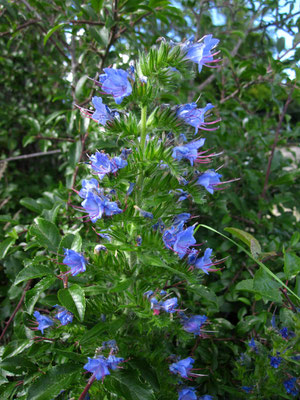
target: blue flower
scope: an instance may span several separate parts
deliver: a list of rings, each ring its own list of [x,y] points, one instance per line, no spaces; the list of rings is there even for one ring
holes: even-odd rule
[[[135,183],[131,183],[130,181],[129,186],[129,187],[127,191],[126,196],[128,196],[132,193],[135,186]]]
[[[54,324],[53,320],[45,315],[41,315],[38,311],[35,311],[34,314],[33,314],[37,321],[39,325],[38,324],[38,328],[42,333],[42,334],[44,333],[44,329],[45,329],[53,325],[55,325]]]
[[[103,380],[106,375],[110,375],[109,368],[108,370],[109,365],[106,358],[102,356],[100,356],[96,358],[89,358],[88,356],[88,363],[84,365],[84,369],[85,369],[90,372],[95,376],[97,380]]]
[[[113,356],[115,355],[109,355],[107,358],[107,362],[110,369],[115,370],[120,363],[123,362],[124,362],[124,358]]]
[[[126,97],[130,95],[132,91],[131,85],[128,79],[130,74],[124,70],[120,69],[108,68],[104,68],[105,74],[100,75],[99,80],[102,85],[102,89],[105,93],[110,94],[114,97],[116,103],[121,105],[122,100]]]
[[[121,157],[115,156],[117,157],[113,157],[110,162],[111,164],[111,172],[114,173],[118,171],[118,169],[121,169],[127,166],[128,164],[126,160],[125,160]]]
[[[295,333],[292,331],[288,330],[288,328],[287,327],[283,327],[283,328],[279,330],[280,335],[285,339],[288,339],[295,336]]]
[[[183,159],[188,159],[193,167],[194,162],[197,160],[198,154],[198,148],[203,146],[205,141],[205,139],[201,139],[196,141],[188,143],[188,144],[180,146],[174,147],[173,150],[172,157],[177,160],[179,161]]]
[[[294,396],[297,396],[298,392],[298,390],[295,386],[297,379],[294,377],[293,377],[289,379],[284,381],[283,384],[288,394],[290,394]]]
[[[82,206],[89,215],[90,218],[93,223],[97,221],[99,219],[101,219],[104,213],[104,204],[103,200],[92,192],[88,192],[86,199],[81,203]]]
[[[194,230],[194,226],[191,226],[176,235],[176,239],[173,247],[174,251],[178,254],[179,258],[183,258],[187,252],[190,246],[195,244],[196,242],[195,238],[193,236]]]
[[[179,395],[178,400],[197,400],[196,389],[192,387],[188,388],[185,388],[179,391],[178,393]]]
[[[149,296],[150,297],[155,293],[151,290],[146,291],[143,295],[146,296],[149,300]]]
[[[191,217],[191,214],[189,213],[183,213],[179,214],[175,216],[173,221],[173,225],[177,225],[181,222],[185,222],[184,223]]]
[[[207,35],[195,43],[191,43],[191,40],[187,41],[183,46],[183,50],[186,51],[186,58],[193,62],[198,64],[198,70],[200,74],[203,66],[212,67],[207,63],[219,62],[221,59],[214,60],[212,57],[220,52],[211,53],[212,49],[216,47],[220,40],[212,38],[212,35]],[[204,39],[204,42],[200,42]]]
[[[215,189],[213,188],[220,183],[220,179],[218,179],[222,177],[222,175],[217,173],[213,170],[209,170],[200,175],[200,176],[197,181],[197,183],[203,186],[209,193],[213,194]]]
[[[107,121],[112,119],[111,113],[109,107],[104,104],[103,103],[102,98],[97,96],[92,97],[92,102],[96,110],[95,111],[91,116],[90,118],[91,118],[102,125],[105,125]]]
[[[244,392],[249,393],[253,390],[253,387],[249,386],[242,386],[241,388]]]
[[[153,214],[149,212],[143,210],[137,206],[135,204],[134,208],[139,211],[140,215],[145,218],[153,219]]]
[[[187,379],[188,377],[188,375],[195,361],[193,358],[189,357],[185,359],[183,359],[181,360],[176,363],[172,363],[169,367],[170,371],[175,374],[179,374],[182,377]]]
[[[103,202],[104,211],[105,215],[110,216],[124,212],[118,206],[116,202],[111,202],[105,199]]]
[[[254,338],[250,338],[252,339],[248,342],[249,347],[252,348],[258,355],[258,349],[254,340]]]
[[[113,338],[112,340],[110,340],[102,342],[102,346],[104,349],[108,348],[113,350],[114,351],[118,351],[118,347],[116,342]]]
[[[207,248],[205,251],[204,256],[196,260],[195,267],[198,269],[200,269],[207,274],[209,269],[213,264],[210,257],[211,257],[212,253],[213,250],[211,248]]]
[[[277,357],[274,356],[270,357],[270,365],[276,369],[277,369],[282,361],[282,357],[277,356],[279,357]]]
[[[195,249],[191,249],[193,250],[190,250],[188,254],[187,261],[189,264],[194,265],[197,259],[198,251]]]
[[[94,254],[101,254],[99,253],[103,251],[107,251],[107,250],[106,246],[99,244],[95,246],[94,250]]]
[[[58,312],[55,316],[55,318],[59,320],[63,326],[64,326],[72,322],[73,320],[73,314],[63,307],[56,305],[57,306],[53,306],[58,308]]]
[[[163,296],[167,294],[167,292],[165,290],[161,290],[160,293],[161,296]]]
[[[99,187],[99,182],[95,179],[93,178],[89,180],[84,179],[83,181],[82,179],[82,188],[79,192],[79,196],[83,198],[84,200],[87,196],[87,194],[89,191],[93,191],[95,193],[100,193],[101,191]]]
[[[205,128],[205,113],[214,107],[213,105],[209,103],[203,108],[197,108],[197,104],[195,103],[189,103],[178,107],[177,111],[176,112],[177,116],[182,119],[188,124],[194,127],[195,129],[195,135],[198,131],[198,129],[209,130],[214,130],[217,128]],[[211,122],[209,124],[218,122],[218,120],[215,121]]]
[[[178,307],[178,299],[175,297],[168,299],[165,301],[161,303],[161,308],[165,311],[169,313],[173,313],[175,312],[177,307]]]
[[[80,273],[86,271],[86,264],[87,262],[85,258],[81,254],[76,252],[76,251],[69,249],[64,249],[64,252],[65,258],[63,259],[63,263],[71,268],[71,276],[75,276]]]
[[[200,335],[201,333],[201,329],[202,325],[206,322],[207,318],[205,315],[197,315],[190,317],[188,320],[184,321],[183,328],[186,332],[192,333],[196,335]]]
[[[111,162],[110,159],[105,153],[101,152],[97,152],[89,157],[90,161],[90,165],[93,171],[99,176],[100,180],[102,180],[105,175],[111,172],[112,168]]]
[[[182,132],[179,136],[179,142],[182,143],[186,142],[187,140],[185,133],[184,135]]]

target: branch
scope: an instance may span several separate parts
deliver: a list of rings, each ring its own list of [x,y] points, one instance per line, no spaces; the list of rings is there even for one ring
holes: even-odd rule
[[[261,198],[265,198],[270,174],[272,162],[274,155],[275,149],[277,145],[279,138],[279,136],[283,121],[285,115],[287,111],[288,106],[292,100],[292,95],[295,88],[295,84],[291,90],[289,94],[283,109],[282,113],[280,114],[278,124],[275,133],[275,138],[272,146],[271,153],[268,160],[268,164],[266,173],[265,180],[262,192],[260,196]]]
[[[5,328],[4,328],[0,337],[0,341],[2,339],[6,331],[13,320],[16,314],[20,308],[22,304],[27,291],[29,290],[32,280],[29,280],[26,285],[19,302],[16,307],[11,316],[6,324]]]
[[[0,33],[0,37],[11,34],[12,35],[18,31],[24,29],[29,26],[35,24],[39,22],[39,20],[30,20],[19,26],[13,31],[8,31],[2,32]]]
[[[62,151],[58,149],[59,150],[55,150],[47,152],[43,152],[33,153],[25,155],[15,156],[17,157],[12,157],[5,159],[0,160],[0,162],[6,162],[18,160],[23,159],[28,159],[30,158],[44,156],[59,153]]]
[[[34,139],[41,140],[46,140],[55,141],[59,141],[66,142],[64,141],[71,142],[75,142],[75,139],[70,138],[66,137],[48,137],[39,135],[34,137],[36,138]]]

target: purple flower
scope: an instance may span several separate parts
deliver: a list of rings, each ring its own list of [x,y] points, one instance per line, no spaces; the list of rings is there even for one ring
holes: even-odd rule
[[[195,392],[196,392],[195,388],[191,387],[189,388],[185,388],[179,391],[179,395],[178,400],[197,400],[197,396]]]
[[[295,386],[297,379],[294,377],[293,377],[289,379],[284,381],[283,384],[288,394],[290,394],[294,396],[297,396],[298,392],[298,390]]]
[[[64,326],[72,322],[73,320],[73,314],[63,307],[56,305],[57,306],[53,306],[58,308],[58,312],[55,316],[55,318],[59,320],[63,326]]]
[[[198,70],[200,74],[203,66],[211,67],[208,63],[218,62],[221,60],[219,59],[214,60],[212,57],[220,52],[211,53],[212,49],[216,47],[220,40],[212,38],[212,35],[206,35],[197,42],[195,43],[191,43],[191,40],[187,41],[183,46],[183,50],[186,51],[186,58],[193,62],[198,64]],[[200,42],[204,39],[204,42]]]
[[[193,236],[194,230],[194,226],[191,226],[176,235],[176,239],[173,247],[174,251],[178,254],[179,258],[183,258],[187,252],[190,246],[195,244],[196,242],[195,238]]]
[[[176,363],[172,363],[169,367],[170,371],[175,374],[179,374],[182,377],[187,379],[190,371],[192,369],[192,365],[193,365],[195,361],[193,358],[189,357],[185,359],[183,359],[181,360]]]
[[[166,300],[167,301],[162,302],[161,307],[163,310],[169,313],[174,313],[176,311],[176,307],[178,307],[178,299],[175,297],[171,298]]]
[[[218,179],[222,177],[222,175],[217,173],[213,170],[209,170],[200,175],[200,176],[197,181],[197,183],[203,186],[209,193],[213,194],[215,189],[213,188],[216,186],[220,183],[220,179]]]
[[[41,315],[38,311],[35,311],[34,314],[33,314],[37,321],[39,325],[38,324],[38,328],[42,333],[42,334],[44,333],[44,329],[45,329],[53,325],[55,325],[54,324],[53,320],[45,315]]]
[[[102,125],[105,125],[107,120],[111,120],[112,119],[110,109],[102,102],[102,98],[97,96],[92,97],[92,102],[96,110],[95,111],[90,117],[91,118]]]
[[[96,174],[99,176],[100,180],[102,180],[104,176],[112,171],[112,165],[110,159],[105,153],[101,152],[97,152],[89,157],[90,161],[90,165],[93,171],[91,172]]]
[[[118,206],[116,202],[111,202],[105,199],[103,202],[104,211],[105,215],[110,216],[124,212]]]
[[[211,248],[207,248],[205,251],[204,256],[196,260],[195,267],[198,269],[202,269],[203,272],[207,274],[208,274],[208,270],[213,264],[210,257],[211,257],[212,253],[213,250]]]
[[[195,103],[189,103],[178,107],[177,111],[176,112],[177,116],[182,119],[188,124],[194,127],[195,129],[195,135],[198,131],[198,129],[209,130],[214,130],[217,128],[206,128],[205,125],[206,124],[205,119],[205,113],[214,107],[213,105],[209,103],[203,108],[197,108],[197,104]],[[215,123],[220,121],[218,120],[210,122],[210,124]]]
[[[173,150],[172,157],[177,160],[179,161],[183,159],[188,159],[193,167],[194,162],[197,160],[198,154],[198,148],[203,146],[205,141],[205,139],[201,139],[196,141],[188,143],[188,144],[180,146],[174,147]]]
[[[79,196],[83,198],[84,199],[86,199],[88,192],[91,191],[95,193],[100,193],[101,191],[99,187],[99,182],[95,179],[93,178],[89,180],[84,179],[83,181],[82,179],[82,188],[79,192]]]
[[[100,356],[96,358],[89,358],[88,356],[88,363],[84,365],[84,369],[85,369],[90,372],[95,376],[97,380],[103,380],[105,376],[110,374],[109,369],[108,370],[109,365],[107,360],[104,356]]]
[[[201,331],[201,326],[206,322],[207,318],[205,315],[197,315],[190,317],[188,320],[184,321],[183,328],[186,332],[192,333],[196,335],[200,335]]]
[[[282,357],[277,356],[279,357],[277,357],[274,356],[270,357],[270,365],[276,369],[277,369],[282,361]]]
[[[131,95],[132,90],[131,84],[128,79],[129,77],[129,73],[121,69],[108,68],[104,68],[105,74],[100,75],[99,80],[102,85],[102,89],[105,93],[110,94],[114,97],[116,103],[120,105],[124,97]]]
[[[69,249],[64,249],[64,252],[65,258],[63,259],[63,263],[71,268],[71,272],[70,270],[72,276],[75,276],[80,273],[86,271],[86,264],[87,262],[85,258],[81,254],[76,252],[76,251]]]

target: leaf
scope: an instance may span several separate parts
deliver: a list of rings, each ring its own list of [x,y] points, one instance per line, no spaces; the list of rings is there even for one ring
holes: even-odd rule
[[[66,25],[65,23],[60,23],[62,24],[59,24],[55,26],[47,32],[47,33],[44,38],[43,42],[44,46],[45,46],[48,40],[52,35],[54,32]]]
[[[253,279],[246,279],[241,281],[235,286],[235,290],[251,292],[255,292],[254,288],[253,287]]]
[[[20,204],[27,208],[28,209],[32,211],[37,213],[41,213],[43,211],[43,207],[34,200],[31,198],[30,198],[27,197],[20,200]]]
[[[27,292],[25,298],[25,305],[27,309],[28,314],[32,314],[35,305],[39,298],[41,294],[42,293],[47,289],[55,282],[57,278],[54,276],[47,276],[37,283],[34,288],[28,291]]]
[[[82,145],[80,141],[77,141],[70,146],[69,155],[69,160],[72,167],[74,168],[79,160],[80,160],[80,158],[82,150]]]
[[[83,75],[78,81],[76,85],[75,91],[75,95],[77,99],[78,98],[82,96],[84,86],[88,78],[88,76],[87,75]]]
[[[239,229],[232,227],[228,227],[224,229],[224,230],[230,233],[241,240],[247,245],[248,245],[251,251],[252,256],[255,258],[261,253],[261,247],[258,241],[249,233]]]
[[[285,275],[288,280],[292,278],[293,276],[297,275],[300,271],[300,257],[299,257],[295,254],[291,252],[287,252],[289,253],[285,253],[284,258],[284,271]]]
[[[4,258],[6,255],[10,247],[15,243],[15,239],[13,238],[8,238],[4,240],[0,244],[0,259]]]
[[[58,229],[55,224],[42,218],[36,218],[37,224],[30,227],[30,234],[37,237],[36,238],[40,245],[49,249],[50,251],[57,252],[60,241],[60,235]]]
[[[29,389],[28,394],[28,399],[33,400],[51,400],[57,396],[62,390],[66,390],[70,385],[78,379],[78,375],[82,367],[81,365],[79,366],[73,363],[69,363],[53,367],[44,375],[37,379]]]
[[[276,45],[276,47],[279,54],[285,47],[285,39],[284,37],[280,37],[277,42]]]
[[[78,232],[75,234],[68,234],[65,236],[63,238],[60,243],[59,248],[59,254],[61,254],[62,253],[64,248],[73,250],[79,252],[81,251],[82,243],[82,239]]]
[[[75,284],[70,287],[65,289],[60,289],[58,292],[58,298],[62,306],[63,306],[68,310],[72,312],[80,321],[83,321],[85,312],[86,304],[85,294],[83,289],[77,284]]]
[[[254,258],[251,253],[250,253],[243,247],[239,244],[222,233],[216,230],[215,229],[203,224],[200,224],[200,226],[212,231],[225,238],[234,244],[244,252],[263,269],[267,272],[267,274],[273,278],[286,289],[290,293],[294,296],[300,301],[300,297],[295,293],[279,278],[266,266],[260,261]]]
[[[91,328],[88,332],[84,334],[80,340],[80,344],[89,344],[87,343],[92,342],[96,339],[95,338],[99,337],[101,333],[105,331],[107,329],[107,325],[103,322],[101,321]]]
[[[25,281],[36,278],[49,275],[53,275],[53,271],[48,267],[41,265],[37,264],[33,264],[21,270],[17,276],[14,284],[16,285],[24,281]]]
[[[262,268],[259,268],[259,269],[255,274],[253,281],[253,288],[261,295],[263,299],[273,301],[278,303],[282,303],[282,296],[279,290],[281,286],[280,284],[270,277],[266,271]]]

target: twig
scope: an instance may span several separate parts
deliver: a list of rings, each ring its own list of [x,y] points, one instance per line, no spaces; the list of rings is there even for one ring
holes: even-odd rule
[[[297,309],[288,296],[285,290],[281,288],[278,289],[283,293],[283,294],[286,299],[292,308],[292,310],[296,313],[297,313]]]
[[[265,180],[262,192],[260,196],[261,198],[265,198],[270,174],[272,162],[274,155],[275,150],[279,139],[279,136],[283,121],[285,115],[287,111],[288,106],[292,100],[292,95],[295,88],[295,84],[291,90],[289,94],[283,109],[282,113],[280,114],[278,124],[275,133],[275,138],[272,146],[270,155],[268,161],[267,169],[266,173]],[[259,214],[259,218],[260,216],[262,214]]]
[[[79,400],[84,400],[87,393],[91,386],[95,380],[96,378],[94,374],[93,374],[89,380],[86,386],[78,399]]]
[[[35,24],[39,22],[39,20],[30,20],[19,26],[13,31],[8,31],[2,32],[0,33],[0,37],[2,37],[6,35],[12,35],[18,31],[24,29],[29,26]]]
[[[59,149],[57,150],[55,150],[47,152],[42,152],[34,153],[12,157],[5,159],[0,160],[0,162],[6,162],[23,159],[28,159],[30,158],[44,156],[59,153],[62,151]]]
[[[16,307],[11,316],[6,324],[5,328],[4,328],[0,337],[0,341],[2,339],[6,331],[13,320],[16,314],[20,308],[22,304],[27,291],[29,290],[32,280],[29,280],[26,285],[19,302]]]

